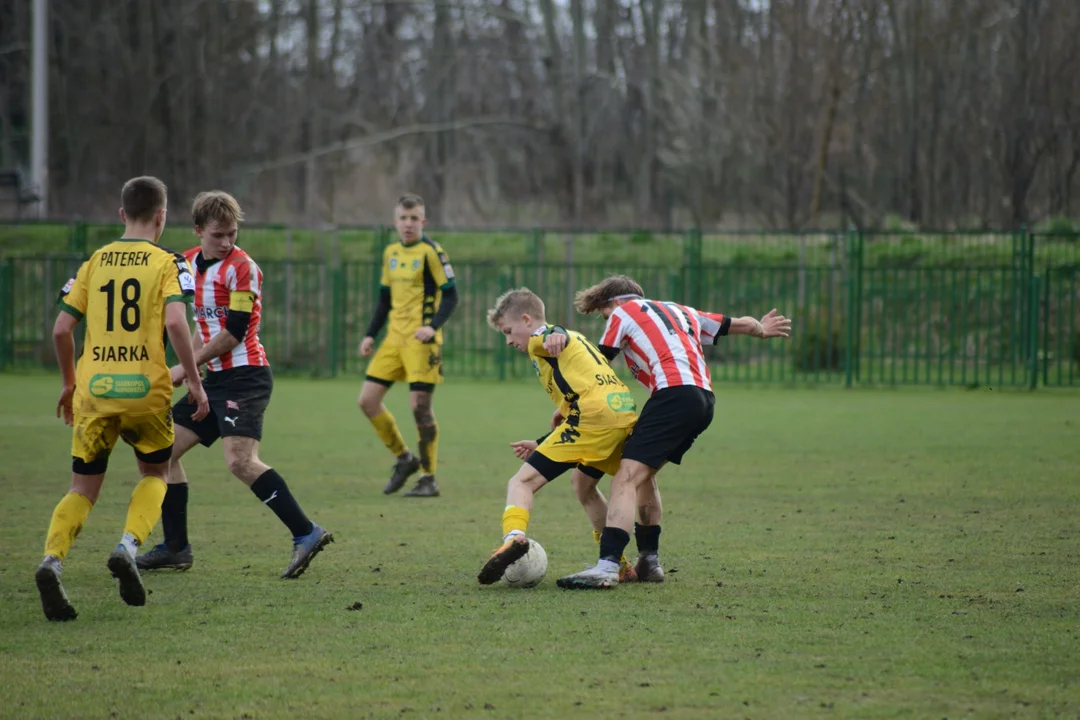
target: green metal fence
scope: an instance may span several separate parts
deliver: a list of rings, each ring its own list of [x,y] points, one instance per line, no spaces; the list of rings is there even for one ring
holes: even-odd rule
[[[632,274],[651,295],[725,313],[760,315],[774,307],[793,317],[796,329],[789,343],[731,336],[708,350],[715,380],[741,382],[1030,387],[1080,385],[1080,242],[1074,237],[1028,233],[872,234],[825,232],[796,234],[580,232],[529,229],[498,232],[450,231],[436,235],[453,259],[462,301],[445,333],[445,370],[451,376],[503,379],[530,376],[533,368],[484,323],[486,310],[501,291],[525,284],[545,297],[549,317],[596,337],[603,321],[573,314],[573,292],[617,271]],[[263,339],[275,369],[325,375],[363,372],[366,362],[355,354],[377,296],[380,252],[391,236],[385,228],[296,232],[287,228],[245,228],[242,243],[259,261],[265,273]],[[27,252],[34,246],[59,244],[57,226],[31,225],[25,244],[11,243],[12,226],[0,226],[0,369],[54,365],[51,339],[55,294],[90,250],[117,235],[115,226],[61,226],[66,245],[49,254]],[[174,247],[188,247],[192,237],[176,235]]]

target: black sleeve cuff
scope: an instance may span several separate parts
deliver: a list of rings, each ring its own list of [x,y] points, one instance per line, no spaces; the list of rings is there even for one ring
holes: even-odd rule
[[[721,324],[718,332],[716,337],[724,336],[728,335],[731,323],[731,317],[725,317]],[[715,338],[714,343],[715,345]]]
[[[613,360],[617,357],[620,352],[620,348],[615,348],[610,346],[600,345],[598,348],[604,356],[609,362]]]
[[[225,324],[225,330],[241,343],[245,338],[250,321],[251,313],[234,310],[229,310]]]

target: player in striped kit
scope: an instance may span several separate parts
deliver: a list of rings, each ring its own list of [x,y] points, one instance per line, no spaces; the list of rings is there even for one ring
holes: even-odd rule
[[[613,276],[575,296],[575,306],[580,313],[600,312],[608,321],[599,348],[610,362],[622,351],[633,376],[650,390],[650,396],[642,410],[632,435],[626,442],[618,472],[612,480],[606,524],[601,535],[598,565],[558,580],[558,586],[569,589],[611,588],[618,584],[619,564],[633,527],[640,553],[636,568],[639,581],[662,581],[663,575],[658,558],[660,527],[660,500],[654,476],[667,461],[677,464],[699,435],[707,429],[713,419],[715,400],[702,342],[714,343],[721,335],[746,333],[763,339],[789,336],[792,321],[772,310],[760,320],[750,317],[730,318],[720,314],[707,313],[672,302],[647,300],[640,285],[627,276]],[[544,344],[551,354],[558,355],[560,339]],[[640,523],[634,524],[636,500]]]
[[[273,376],[258,334],[262,308],[262,270],[236,243],[239,225],[244,216],[235,198],[221,191],[201,192],[193,202],[192,217],[200,245],[184,253],[196,273],[194,342],[196,363],[208,366],[204,385],[210,400],[210,414],[198,421],[193,417],[194,407],[185,397],[173,407],[176,435],[167,490],[162,506],[164,542],[137,558],[139,569],[189,569],[193,561],[186,525],[188,486],[180,458],[198,442],[209,448],[220,436],[228,469],[277,515],[293,536],[293,559],[281,578],[297,578],[305,571],[312,558],[334,539],[327,531],[309,520],[293,496],[283,477],[258,458],[264,414],[272,396]],[[171,369],[174,386],[184,381],[184,370],[179,365]]]

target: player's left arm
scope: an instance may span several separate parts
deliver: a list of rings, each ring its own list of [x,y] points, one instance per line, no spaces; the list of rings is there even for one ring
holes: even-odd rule
[[[445,252],[440,246],[429,247],[425,260],[436,284],[440,287],[441,293],[440,302],[435,314],[429,324],[417,330],[415,337],[426,343],[434,337],[436,332],[448,321],[459,301],[453,269]]]
[[[791,319],[777,313],[775,307],[759,320],[750,316],[731,318],[728,333],[733,335],[740,334],[749,335],[763,339],[782,337],[786,338],[790,336],[791,328]]]
[[[261,290],[254,261],[249,259],[247,263],[239,263],[236,267],[235,280],[229,287],[230,293],[228,313],[225,322],[225,328],[212,337],[196,354],[196,360],[199,365],[230,352],[244,340],[248,331],[255,302]]]

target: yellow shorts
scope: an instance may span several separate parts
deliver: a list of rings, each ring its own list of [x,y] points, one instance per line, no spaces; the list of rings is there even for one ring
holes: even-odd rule
[[[174,431],[171,408],[167,408],[159,413],[135,416],[121,416],[91,417],[75,414],[73,424],[72,453],[74,470],[82,474],[99,474],[105,471],[109,454],[115,446],[118,439],[122,439],[134,448],[136,456],[142,461],[156,464],[165,462],[170,458],[174,441]]]
[[[543,440],[529,460],[529,464],[535,466],[549,481],[567,469],[581,464],[614,476],[618,470],[625,442],[632,432],[633,427],[619,428],[573,427],[564,421]],[[547,459],[548,463],[542,462],[536,455]]]
[[[368,379],[385,384],[402,381],[435,385],[443,383],[442,358],[442,345],[434,343],[414,343],[403,345],[394,345],[384,342],[378,349],[367,367],[366,375]]]

